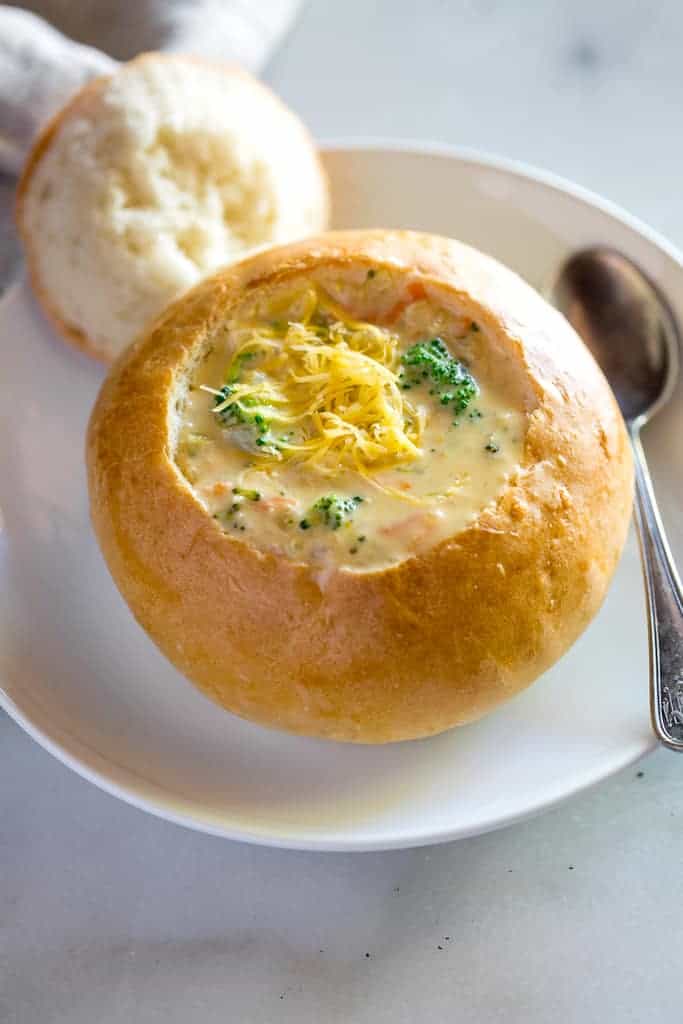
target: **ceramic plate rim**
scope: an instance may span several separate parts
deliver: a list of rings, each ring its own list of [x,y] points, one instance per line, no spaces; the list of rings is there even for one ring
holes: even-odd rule
[[[555,792],[544,791],[538,799],[521,808],[480,823],[472,822],[464,826],[455,825],[419,832],[414,827],[404,832],[395,832],[391,838],[360,838],[328,831],[320,836],[297,836],[282,830],[264,832],[214,824],[198,815],[193,816],[179,812],[145,795],[132,781],[117,782],[113,770],[108,774],[88,764],[62,742],[49,735],[29,717],[0,685],[0,707],[37,743],[64,765],[111,796],[163,820],[212,836],[270,847],[314,852],[367,852],[427,846],[483,834],[535,816],[588,789],[639,760],[657,746],[654,735],[649,733],[647,741],[632,744],[623,756],[614,756],[597,776],[590,766],[584,774],[576,773]],[[497,170],[568,196],[603,213],[625,226],[657,248],[674,263],[677,271],[683,274],[683,254],[657,231],[613,202],[552,172],[535,167],[522,161],[488,154],[469,147],[382,137],[341,137],[322,140],[320,147],[324,153],[378,152],[442,157],[485,170]],[[25,285],[25,274],[20,274],[0,299],[3,304],[19,288]]]
[[[509,158],[470,147],[444,143],[412,141],[407,139],[377,136],[366,137],[340,136],[321,140],[319,147],[323,153],[360,151],[423,155],[454,159],[461,163],[478,166],[483,170],[495,170],[511,174],[569,196],[597,209],[626,226],[663,251],[679,270],[683,272],[683,252],[656,229],[612,200],[557,173],[514,158]]]

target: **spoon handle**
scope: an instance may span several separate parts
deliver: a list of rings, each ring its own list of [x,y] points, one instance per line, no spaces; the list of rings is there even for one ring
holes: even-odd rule
[[[631,434],[635,463],[636,516],[647,598],[650,661],[650,692],[652,724],[658,739],[670,749],[683,753],[683,591],[662,524],[637,425],[632,425]]]

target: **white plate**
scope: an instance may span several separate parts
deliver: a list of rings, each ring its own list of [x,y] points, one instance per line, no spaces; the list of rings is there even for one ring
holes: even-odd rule
[[[207,832],[260,843],[310,849],[365,850],[425,844],[484,832],[534,813],[611,774],[653,746],[648,718],[646,638],[638,554],[632,537],[602,613],[569,654],[531,689],[480,723],[429,740],[372,748],[295,738],[240,721],[209,703],[169,666],[133,620],[107,574],[88,525],[82,452],[85,423],[103,374],[98,366],[56,340],[22,281],[0,305],[0,419],[0,502],[6,521],[0,545],[0,671],[4,707],[40,744],[101,788],[155,814]],[[550,280],[564,254],[574,246],[597,241],[613,244],[634,257],[669,295],[683,321],[683,267],[671,248],[629,217],[571,186],[519,168],[454,152],[346,146],[328,150],[325,159],[332,183],[337,226],[412,227],[459,237],[499,257],[541,288]],[[674,551],[683,554],[683,520],[674,516],[683,499],[683,398],[680,388],[671,405],[653,425],[646,440]]]

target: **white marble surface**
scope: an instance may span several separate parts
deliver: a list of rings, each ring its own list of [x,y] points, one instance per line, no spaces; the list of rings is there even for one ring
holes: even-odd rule
[[[683,762],[664,752],[537,820],[487,836],[427,850],[358,855],[315,855],[256,849],[187,832],[124,806],[68,772],[3,717],[0,721],[0,1023],[5,1024],[269,1024],[500,1023],[515,1024],[638,1022],[666,1024],[680,1019],[683,876]],[[683,69],[679,55],[683,10],[675,0],[659,3],[521,0],[517,2],[424,0],[419,7],[404,0],[313,0],[266,77],[305,116],[318,136],[391,136],[461,143],[544,166],[610,196],[683,245],[683,205],[678,199],[683,149],[678,123],[683,95]]]

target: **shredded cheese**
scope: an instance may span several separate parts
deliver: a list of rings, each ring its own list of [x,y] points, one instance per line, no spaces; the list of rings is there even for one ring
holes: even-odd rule
[[[422,413],[409,401],[398,383],[399,355],[397,334],[367,322],[351,320],[329,297],[310,287],[288,303],[288,310],[297,309],[297,320],[235,327],[238,344],[227,372],[230,393],[213,410],[219,414],[233,404],[245,420],[256,417],[268,423],[271,441],[258,452],[259,464],[264,467],[270,462],[305,462],[323,473],[338,473],[341,467],[355,470],[365,476],[412,460],[421,454],[420,443],[424,425]]]

